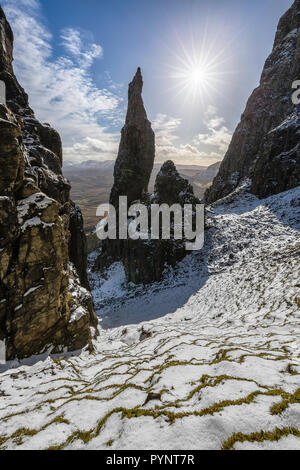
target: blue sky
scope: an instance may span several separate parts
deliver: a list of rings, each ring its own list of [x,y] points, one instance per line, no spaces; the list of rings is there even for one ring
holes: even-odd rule
[[[127,98],[127,87],[138,66],[142,67],[144,79],[144,102],[157,136],[157,161],[162,162],[170,158],[177,163],[207,165],[223,158],[234,130],[251,92],[257,86],[264,62],[271,50],[279,17],[293,4],[291,0],[181,0],[3,0],[2,4],[12,25],[15,35],[15,70],[19,80],[29,94],[31,104],[40,119],[51,124],[59,130],[63,139],[65,159],[75,162],[91,159],[100,160],[114,159],[117,153],[120,131],[124,121]]]

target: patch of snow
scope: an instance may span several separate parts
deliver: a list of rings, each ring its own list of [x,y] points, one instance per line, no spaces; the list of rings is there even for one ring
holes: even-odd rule
[[[34,206],[39,210],[43,210],[47,208],[49,206],[53,204],[53,200],[49,198],[42,193],[36,193],[24,199],[19,202],[17,207],[19,224],[22,225],[24,221],[24,219],[28,213],[31,207]]]
[[[294,38],[298,38],[297,37],[299,33],[299,28],[295,28],[292,30],[285,36],[284,41],[288,39]]]
[[[25,232],[28,227],[40,226],[40,225],[44,228],[48,227],[52,227],[56,224],[52,223],[46,223],[41,220],[40,217],[33,217],[25,222],[22,226],[22,232]]]
[[[296,429],[300,434],[300,405],[298,398],[300,370],[300,265],[300,187],[260,201],[243,188],[207,209],[206,244],[202,251],[189,255],[173,270],[166,270],[163,282],[145,286],[126,286],[123,267],[117,263],[101,275],[89,273],[97,312],[100,320],[99,337],[93,341],[95,354],[83,351],[73,356],[61,354],[53,358],[45,356],[20,364],[15,361],[2,367],[0,390],[6,394],[1,398],[0,414],[1,432],[0,449],[47,449],[57,445],[64,449],[107,449],[111,450],[154,449],[220,449],[236,435],[273,433],[277,430]],[[278,441],[264,440],[260,442],[233,442],[233,449],[300,449],[299,436],[283,435]],[[16,440],[15,433],[23,427],[37,432],[32,435],[23,432]],[[96,251],[90,257],[90,264],[97,257]],[[75,280],[72,288],[77,289]]]
[[[86,310],[81,306],[80,306],[73,312],[72,312],[69,323],[77,322],[78,321],[87,314]]]
[[[40,284],[39,286],[31,288],[24,294],[24,297],[26,297],[30,295],[30,294],[34,292],[38,289],[42,287]]]

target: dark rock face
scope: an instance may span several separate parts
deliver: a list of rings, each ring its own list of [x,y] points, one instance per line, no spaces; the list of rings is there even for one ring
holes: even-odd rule
[[[179,204],[182,206],[185,204],[200,204],[199,199],[195,197],[193,188],[189,181],[180,176],[173,161],[166,161],[157,176],[155,183],[155,202],[159,204],[167,204],[171,206],[174,204]]]
[[[86,236],[87,246],[87,253],[90,254],[94,252],[96,250],[102,247],[102,242],[97,236],[96,231],[92,232]]]
[[[155,137],[148,120],[141,96],[143,84],[140,68],[129,86],[129,96],[128,109],[125,126],[123,127],[119,152],[114,171],[115,182],[111,193],[110,202],[118,210],[119,196],[128,196],[128,207],[133,203],[141,203],[147,207],[149,223],[148,240],[107,240],[102,243],[101,252],[95,264],[95,270],[103,270],[110,266],[113,262],[122,261],[125,269],[127,281],[137,283],[148,283],[161,280],[166,266],[173,266],[185,257],[186,253],[184,240],[175,240],[171,231],[171,240],[153,240],[150,233],[151,209],[151,203],[159,204],[178,205],[190,204],[194,205],[201,202],[194,195],[193,189],[189,182],[180,176],[173,162],[169,161],[163,165],[157,177],[155,187],[155,193],[151,198],[147,191],[154,164],[155,152]]]
[[[175,240],[174,235],[174,221],[171,214],[171,238],[167,240],[162,239],[158,240],[152,240],[149,231],[149,240],[130,240],[126,241],[122,255],[122,259],[125,269],[127,281],[137,283],[148,283],[161,280],[165,269],[168,266],[173,267],[186,256],[185,240]],[[163,165],[156,178],[155,185],[155,192],[152,198],[148,197],[148,202],[144,200],[148,207],[149,221],[150,223],[151,203],[162,205],[166,204],[171,207],[175,204],[181,205],[182,209],[185,204],[190,204],[194,207],[201,202],[194,195],[193,188],[188,181],[180,176],[173,161],[167,161]]]
[[[252,192],[261,198],[282,192],[286,190],[300,185],[300,146],[299,142],[300,126],[300,116],[296,112],[291,114],[281,125],[269,132],[265,140],[263,149],[255,165],[252,177]]]
[[[40,140],[42,146],[54,153],[58,160],[58,163],[56,160],[55,163],[56,169],[62,166],[63,162],[62,148],[62,144],[60,136],[56,130],[52,128],[49,124],[43,124],[39,123],[36,127]],[[50,166],[50,161],[49,164]]]
[[[0,340],[6,340],[7,359],[27,357],[51,349],[54,353],[66,348],[70,351],[81,348],[91,342],[91,326],[97,327],[97,323],[90,293],[80,285],[79,275],[84,285],[84,272],[85,267],[84,242],[81,238],[81,225],[77,228],[71,215],[70,184],[64,177],[61,170],[62,158],[62,149],[60,137],[48,124],[41,124],[35,117],[28,104],[28,97],[15,78],[12,67],[13,34],[0,7],[0,79],[5,82],[7,90],[7,105],[0,105],[0,298]],[[69,258],[69,244],[72,254],[77,247],[77,262],[73,261],[79,272],[72,267]],[[69,229],[70,223],[72,227],[72,238]]]
[[[128,103],[128,108],[125,125],[122,131],[119,152],[114,171],[114,185],[111,192],[110,202],[116,209],[118,206],[119,196],[127,196],[129,205],[134,201],[140,199],[143,193],[147,191],[150,178],[154,166],[155,150],[155,136],[147,117],[142,98],[143,81],[140,68],[139,67],[133,81],[129,84]]]
[[[206,202],[211,203],[231,193],[243,178],[250,177],[253,181],[252,192],[260,197],[264,197],[290,189],[300,184],[299,160],[300,156],[297,136],[300,130],[299,125],[299,105],[295,106],[292,102],[292,85],[294,81],[300,79],[300,0],[296,0],[293,5],[280,20],[272,52],[266,62],[261,78],[259,87],[254,91],[249,100],[240,122],[233,136],[231,143],[212,186],[206,193]]]
[[[1,6],[0,7],[0,40],[1,44],[0,57],[0,71],[6,71],[9,73],[13,73],[12,65],[13,55],[13,33],[9,24],[6,19],[5,15]]]
[[[164,271],[168,266],[173,267],[187,255],[183,241],[167,240],[149,240],[148,241],[142,240],[128,240],[124,245],[122,260],[125,270],[127,281],[137,284],[147,284],[161,281]]]
[[[70,224],[69,229],[70,230],[72,243],[69,244],[69,254],[70,260],[74,265],[78,274],[81,284],[81,285],[87,289],[89,289],[89,283],[87,273],[87,241],[86,236],[84,230],[84,224],[82,214],[78,206],[71,200]]]

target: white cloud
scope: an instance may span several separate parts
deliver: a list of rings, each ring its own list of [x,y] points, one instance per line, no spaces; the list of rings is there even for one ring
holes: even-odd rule
[[[93,43],[93,44],[88,45],[86,51],[85,49],[81,35],[79,31],[72,28],[65,28],[62,32],[61,37],[62,41],[62,45],[65,47],[66,51],[70,53],[78,62],[84,69],[92,65],[94,59],[99,58],[103,56],[103,48],[99,45]]]
[[[11,0],[9,1],[10,5],[20,5],[34,9],[38,9],[39,8],[39,4],[38,0]],[[5,3],[5,2],[6,1],[2,2]]]
[[[118,142],[113,140],[113,138],[109,138],[109,135],[104,135],[108,138],[104,139],[102,135],[102,140],[96,138],[86,137],[80,142],[78,142],[71,146],[64,148],[64,152],[65,160],[69,161],[96,160],[112,160],[117,155],[118,149]],[[84,156],[84,159],[81,157]]]
[[[162,114],[158,114],[153,122],[152,126],[155,132],[156,136],[156,141],[157,145],[162,146],[166,146],[171,145],[179,138],[173,133],[177,130],[181,123],[181,119],[168,117],[167,115]]]
[[[113,159],[116,155],[116,145],[120,134],[111,134],[104,126],[99,124],[104,117],[112,122],[119,119],[120,112],[119,107],[121,100],[119,96],[108,89],[99,89],[93,81],[90,71],[90,65],[104,54],[101,46],[96,44],[88,44],[83,39],[81,33],[73,28],[67,28],[62,31],[60,40],[65,50],[65,54],[57,58],[53,57],[53,37],[42,22],[39,2],[35,0],[4,0],[4,7],[5,11],[14,31],[15,41],[14,55],[15,59],[14,64],[15,72],[22,85],[29,94],[31,104],[39,119],[49,123],[59,131],[63,139],[65,158],[76,161],[81,161],[87,159]],[[100,153],[99,149],[106,150]]]
[[[121,85],[114,83],[110,76],[109,72],[105,72],[107,87],[99,89],[93,81],[91,67],[94,61],[100,59],[104,53],[101,45],[88,42],[80,30],[68,27],[63,29],[58,40],[59,45],[64,47],[64,54],[59,57],[54,57],[53,52],[54,39],[43,23],[39,0],[4,0],[4,8],[13,28],[15,37],[14,66],[17,77],[30,96],[30,103],[36,113],[38,118],[53,125],[61,134],[64,147],[64,159],[79,162],[86,160],[104,160],[115,159],[118,149],[120,134],[109,131],[107,126],[121,127],[125,121],[120,108],[121,102],[120,95]],[[161,163],[171,158],[176,163],[207,165],[222,159],[232,137],[223,118],[218,116],[218,109],[209,105],[205,118],[207,132],[198,134],[191,142],[183,144],[179,138],[180,118],[174,118],[159,113],[154,120],[153,127],[156,134],[156,160]]]
[[[215,151],[201,151],[196,144],[184,144],[176,143],[179,139],[177,132],[181,124],[181,119],[177,118],[173,118],[163,114],[158,114],[153,122],[153,128],[156,134],[156,161],[160,163],[164,162],[169,159],[178,164],[205,165],[209,165],[222,159],[222,155]]]
[[[218,149],[218,151],[222,153],[222,159],[227,150],[232,138],[232,134],[226,126],[224,118],[218,116],[218,111],[214,106],[209,106],[207,111],[205,115],[205,124],[208,130],[208,133],[202,133],[198,134],[194,141],[195,145],[205,145],[214,147]]]

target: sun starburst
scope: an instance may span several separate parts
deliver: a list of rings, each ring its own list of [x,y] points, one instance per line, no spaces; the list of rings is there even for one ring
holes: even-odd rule
[[[202,38],[196,41],[191,39],[188,44],[184,44],[181,40],[178,40],[178,47],[171,52],[175,59],[169,67],[171,69],[170,76],[174,84],[175,96],[184,95],[185,102],[195,102],[199,100],[204,101],[210,98],[211,94],[222,94],[222,82],[228,74],[233,72],[228,71],[225,64],[228,60],[227,45],[222,48],[218,45],[216,39],[212,39],[208,40],[208,35],[204,33]]]

